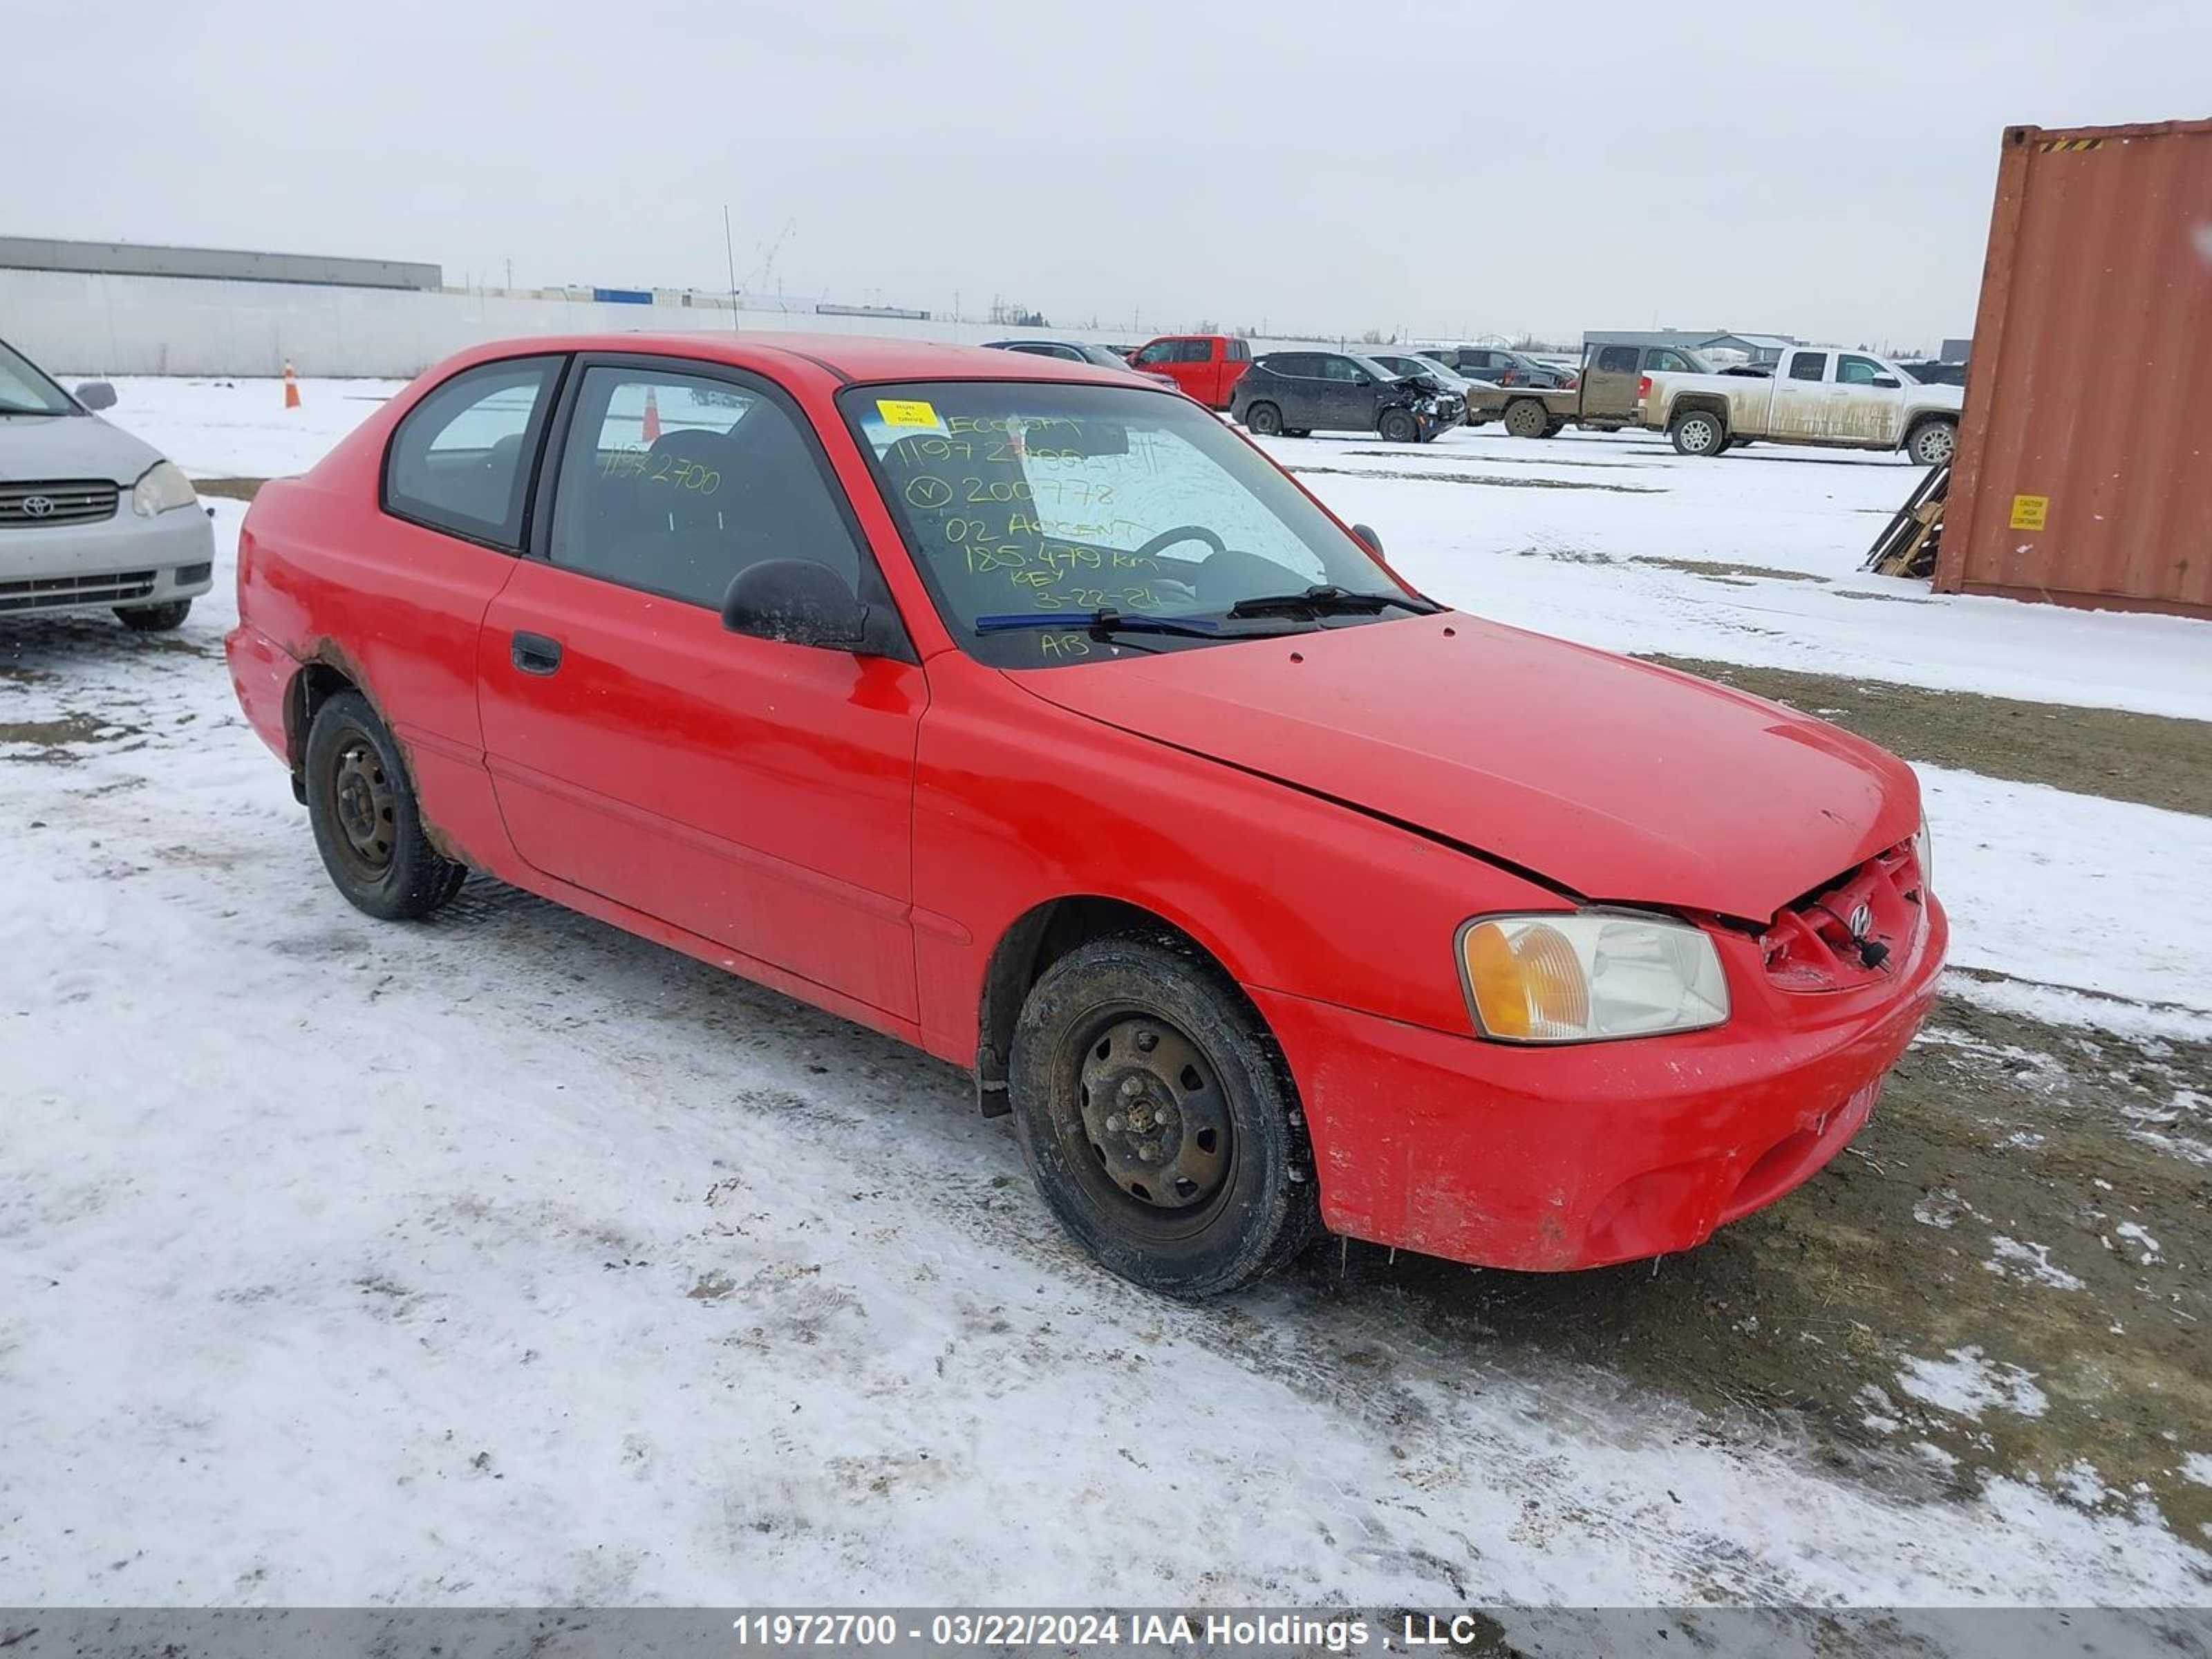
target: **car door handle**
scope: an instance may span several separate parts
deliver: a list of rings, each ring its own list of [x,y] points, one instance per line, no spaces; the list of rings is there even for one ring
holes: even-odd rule
[[[511,656],[515,666],[526,673],[542,676],[550,675],[557,671],[562,658],[562,647],[559,640],[535,633],[517,631],[511,637]]]

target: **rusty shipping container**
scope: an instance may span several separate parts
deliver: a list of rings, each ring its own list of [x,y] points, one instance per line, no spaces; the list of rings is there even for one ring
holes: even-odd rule
[[[2212,120],[2063,131],[2017,126],[2004,132],[1958,454],[1935,580],[1936,589],[2212,617]]]

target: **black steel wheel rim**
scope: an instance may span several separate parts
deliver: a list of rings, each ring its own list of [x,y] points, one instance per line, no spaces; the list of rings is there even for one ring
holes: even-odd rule
[[[1148,1009],[1121,1006],[1094,1012],[1075,1027],[1060,1058],[1068,1085],[1054,1127],[1067,1163],[1091,1203],[1120,1227],[1157,1239],[1185,1237],[1204,1230],[1224,1205],[1234,1180],[1237,1150],[1230,1103],[1218,1069],[1201,1047],[1172,1022]]]
[[[338,831],[337,851],[356,873],[371,881],[380,878],[391,868],[397,841],[397,799],[392,781],[380,753],[366,734],[356,728],[348,732],[336,748],[328,787],[332,821]]]

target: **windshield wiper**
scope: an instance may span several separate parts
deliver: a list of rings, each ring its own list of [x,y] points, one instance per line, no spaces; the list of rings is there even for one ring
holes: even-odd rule
[[[1238,600],[1225,613],[1231,617],[1255,617],[1285,611],[1310,611],[1316,614],[1353,614],[1378,611],[1386,607],[1398,607],[1419,615],[1431,614],[1443,608],[1425,599],[1390,592],[1368,592],[1348,590],[1337,584],[1318,584],[1293,593],[1255,596]]]
[[[1146,632],[1207,638],[1246,637],[1240,630],[1224,634],[1218,622],[1121,612],[1110,606],[1082,611],[994,614],[977,617],[972,625],[978,635],[1025,629],[1059,629],[1101,633]]]

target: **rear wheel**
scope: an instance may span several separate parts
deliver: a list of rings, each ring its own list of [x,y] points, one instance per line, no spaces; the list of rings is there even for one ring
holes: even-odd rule
[[[1190,1298],[1227,1291],[1277,1269],[1318,1232],[1318,1208],[1302,1128],[1281,1055],[1254,1012],[1220,969],[1170,938],[1129,935],[1092,940],[1054,963],[1030,992],[1016,1025],[1010,1076],[1018,1137],[1045,1203],[1068,1232],[1108,1269],[1148,1289]]]
[[[1696,410],[1677,416],[1668,430],[1676,453],[1691,457],[1713,457],[1723,453],[1729,441],[1725,426],[1720,416],[1708,410]]]
[[[1954,422],[1937,420],[1925,422],[1914,430],[1908,442],[1908,453],[1916,463],[1928,467],[1941,465],[1952,460],[1955,448],[1956,428]]]
[[[1244,423],[1249,430],[1256,435],[1270,436],[1282,434],[1284,428],[1279,409],[1273,403],[1259,402],[1249,406],[1245,412]]]
[[[132,631],[145,632],[171,631],[180,626],[188,616],[192,603],[189,599],[157,605],[114,608],[114,614],[123,625]]]
[[[1549,411],[1540,401],[1534,398],[1522,398],[1509,404],[1504,416],[1504,424],[1510,434],[1519,438],[1535,438],[1547,435],[1551,423]]]
[[[1419,424],[1413,414],[1406,410],[1389,410],[1383,414],[1379,423],[1379,434],[1384,441],[1399,443],[1417,442],[1420,435]]]
[[[331,695],[317,710],[308,734],[303,768],[305,794],[317,846],[335,886],[356,907],[382,920],[423,917],[449,902],[466,879],[466,866],[446,859],[431,846],[423,829],[410,780],[398,746],[364,696],[351,690]]]

